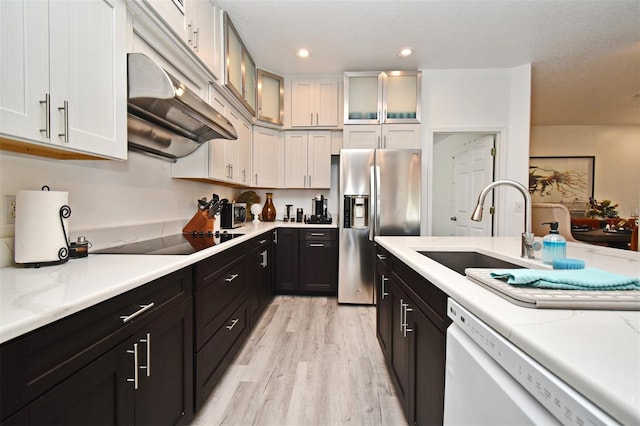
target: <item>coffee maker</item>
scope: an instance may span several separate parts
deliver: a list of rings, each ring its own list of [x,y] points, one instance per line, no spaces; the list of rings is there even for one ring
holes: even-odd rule
[[[312,198],[312,213],[310,217],[306,220],[306,223],[311,224],[331,224],[332,220],[331,216],[327,208],[327,199],[321,194],[316,194],[314,198]]]

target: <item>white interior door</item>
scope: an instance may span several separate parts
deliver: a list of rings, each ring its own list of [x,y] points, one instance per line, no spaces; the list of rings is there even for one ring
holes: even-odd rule
[[[453,157],[453,214],[451,218],[455,231],[454,235],[461,236],[492,236],[492,214],[485,214],[480,222],[473,222],[470,218],[481,190],[487,185],[493,181],[493,159],[494,135],[488,135],[466,142],[463,146]],[[493,203],[485,201],[486,213]]]

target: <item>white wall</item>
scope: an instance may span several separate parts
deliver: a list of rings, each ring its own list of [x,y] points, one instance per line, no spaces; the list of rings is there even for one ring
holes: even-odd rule
[[[429,212],[437,201],[433,199],[434,190],[431,186],[433,136],[434,132],[474,132],[499,133],[496,172],[496,179],[512,179],[527,185],[528,177],[529,136],[531,93],[531,65],[528,64],[508,69],[468,69],[446,70],[423,70],[422,103],[423,145],[423,175],[427,180],[425,187],[427,191],[423,206],[424,211]],[[522,197],[510,188],[498,189],[496,204],[496,235],[519,235],[523,229],[523,213],[516,213],[517,205],[522,203]],[[431,235],[431,218],[427,217],[422,232]]]
[[[618,211],[622,217],[627,217],[636,209],[640,209],[640,126],[532,126],[531,131],[531,139],[530,156],[595,156],[594,189],[594,195],[597,200],[608,199],[620,204]]]
[[[19,190],[36,190],[47,184],[52,190],[68,191],[72,214],[69,221],[70,234],[76,234],[81,231],[162,222],[180,221],[186,223],[195,213],[197,199],[204,197],[211,198],[213,192],[230,199],[240,192],[234,188],[170,178],[170,163],[157,159],[130,152],[128,161],[57,160],[4,152],[0,152],[0,195],[13,195]],[[5,225],[2,217],[2,237],[10,237],[14,235],[13,225]]]

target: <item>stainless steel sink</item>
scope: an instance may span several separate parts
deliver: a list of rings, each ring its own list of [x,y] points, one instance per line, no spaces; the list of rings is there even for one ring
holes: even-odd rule
[[[419,251],[419,253],[449,268],[462,275],[465,275],[465,268],[497,268],[504,269],[523,268],[522,266],[499,259],[480,253],[473,251]]]

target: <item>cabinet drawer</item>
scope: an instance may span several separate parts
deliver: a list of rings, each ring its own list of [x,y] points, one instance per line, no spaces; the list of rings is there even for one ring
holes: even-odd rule
[[[306,249],[310,249],[329,248],[333,247],[335,243],[329,240],[309,240],[301,242],[301,245]]]
[[[335,240],[335,230],[312,229],[314,230],[305,230],[300,232],[299,236],[300,240]]]
[[[248,304],[246,298],[232,313],[226,316],[223,323],[208,342],[196,353],[195,360],[196,382],[196,410],[199,409],[241,346],[249,331],[248,326]]]
[[[200,348],[218,329],[226,319],[224,315],[226,308],[239,300],[240,296],[246,297],[248,280],[247,273],[247,264],[244,262],[226,269],[216,279],[209,283],[204,287],[194,293],[195,309],[195,338],[194,340],[196,349]]]
[[[197,263],[194,269],[194,290],[198,291],[204,286],[215,280],[218,276],[224,273],[227,268],[244,260],[246,248],[246,244],[241,244],[225,250]]]
[[[191,292],[192,271],[189,267],[171,274],[36,330],[24,336],[15,339],[1,346],[0,351],[1,388],[0,393],[1,402],[0,415],[2,419],[74,373],[92,361],[129,335],[158,317],[168,309],[184,300]]]

